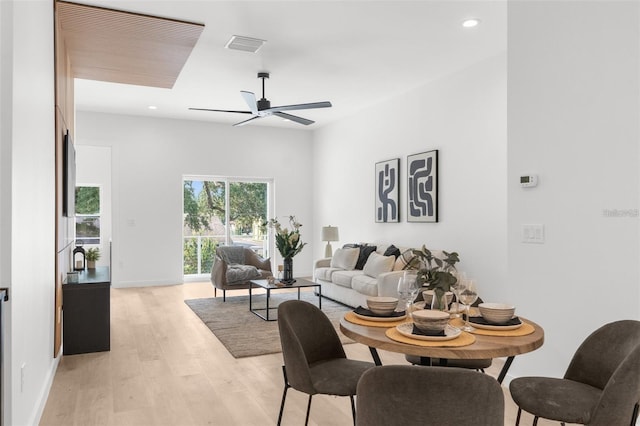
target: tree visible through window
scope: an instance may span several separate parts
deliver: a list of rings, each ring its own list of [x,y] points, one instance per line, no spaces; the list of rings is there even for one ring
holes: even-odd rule
[[[100,244],[100,186],[76,186],[76,242],[81,242],[86,245],[93,244]]]
[[[251,248],[261,255],[268,256],[262,224],[267,221],[268,189],[268,182],[231,181],[225,178],[215,180],[197,179],[184,179],[184,254],[184,275],[208,273],[210,270],[216,246],[223,244],[232,245],[241,245]]]

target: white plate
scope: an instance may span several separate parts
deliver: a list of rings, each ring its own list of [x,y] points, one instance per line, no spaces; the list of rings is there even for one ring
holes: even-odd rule
[[[446,311],[447,312],[454,314],[456,313],[460,314],[465,312],[465,308],[462,304],[459,304],[457,313],[454,309]],[[415,309],[425,309],[426,303],[425,301],[420,301],[422,302],[417,302],[412,305]],[[455,306],[455,302],[454,301],[453,306]]]
[[[523,324],[522,319],[520,324],[512,325],[491,325],[479,324],[469,321],[470,325],[475,328],[480,329],[491,330],[496,331],[505,330],[503,331],[514,330],[520,328]]]
[[[399,333],[407,337],[419,340],[434,341],[444,341],[451,340],[457,338],[461,334],[461,330],[457,328],[450,325],[447,325],[445,329],[445,336],[434,336],[418,335],[412,333],[414,324],[412,322],[408,323],[404,323],[397,326],[396,327]]]
[[[355,312],[353,312],[355,316],[361,319],[369,321],[378,322],[390,322],[402,320],[406,318],[406,314],[401,316],[391,316],[387,317],[373,316],[368,316],[359,314]]]

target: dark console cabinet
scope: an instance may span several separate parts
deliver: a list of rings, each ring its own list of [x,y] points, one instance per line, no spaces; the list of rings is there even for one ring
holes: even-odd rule
[[[99,268],[80,271],[78,283],[63,283],[63,354],[67,355],[94,352],[110,351],[110,272],[108,267],[97,267]]]

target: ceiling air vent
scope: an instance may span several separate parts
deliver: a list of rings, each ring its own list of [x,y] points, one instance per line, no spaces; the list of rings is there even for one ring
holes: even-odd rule
[[[233,35],[224,47],[229,49],[255,53],[262,47],[266,40],[248,37],[243,36]]]

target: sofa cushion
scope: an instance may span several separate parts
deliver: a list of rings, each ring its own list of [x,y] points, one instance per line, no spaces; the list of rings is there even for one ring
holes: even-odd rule
[[[413,253],[413,249],[407,249],[402,252],[400,256],[397,257],[393,270],[397,271],[407,269],[407,265],[417,256]]]
[[[352,277],[363,275],[363,271],[357,270],[352,270],[348,271],[344,270],[336,270],[331,275],[331,282],[338,285],[349,288],[353,287],[352,286]]]
[[[352,288],[359,293],[369,296],[378,296],[378,282],[377,278],[374,278],[364,274],[360,275],[354,276],[351,283]]]
[[[395,259],[394,256],[383,256],[375,252],[371,253],[365,265],[364,264],[363,272],[367,275],[376,279],[379,274],[392,271],[395,263]]]
[[[314,272],[314,278],[323,280],[327,281],[331,281],[331,277],[333,273],[334,272],[344,270],[340,268],[323,267],[316,268]]]
[[[340,268],[346,270],[353,270],[355,266],[358,259],[359,253],[359,248],[338,248],[335,252],[331,260],[330,266],[333,268]]]
[[[364,245],[359,247],[359,254],[357,262],[355,266],[355,269],[359,270],[363,269],[369,257],[372,253],[376,251],[377,247],[370,245]]]

